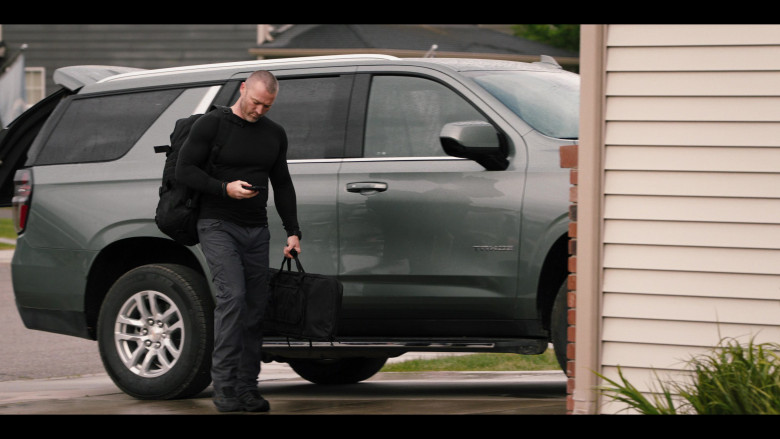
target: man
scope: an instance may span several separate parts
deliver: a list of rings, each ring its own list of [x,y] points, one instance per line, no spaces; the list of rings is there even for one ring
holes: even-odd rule
[[[271,408],[256,387],[261,364],[262,320],[268,300],[269,236],[267,218],[268,180],[273,185],[275,205],[288,236],[283,255],[290,258],[292,249],[300,253],[300,233],[297,218],[296,195],[286,162],[287,138],[285,130],[265,116],[276,98],[278,85],[275,77],[268,71],[256,71],[241,85],[239,97],[228,113],[218,110],[210,112],[197,120],[181,150],[176,171],[177,179],[202,193],[198,230],[200,242],[213,277],[217,298],[215,312],[215,343],[212,361],[213,401],[218,411],[266,411]],[[213,163],[210,174],[203,169],[217,136],[217,129],[227,130],[219,138],[226,139]],[[223,117],[229,122],[220,124]]]

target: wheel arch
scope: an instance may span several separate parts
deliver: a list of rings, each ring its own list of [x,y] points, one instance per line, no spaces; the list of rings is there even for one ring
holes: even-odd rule
[[[568,235],[565,234],[558,237],[551,246],[544,260],[540,273],[537,291],[537,308],[542,319],[542,324],[545,329],[550,329],[552,311],[556,296],[563,282],[565,282],[568,275]]]
[[[138,237],[119,240],[112,243],[101,250],[92,263],[87,277],[84,306],[88,332],[93,341],[97,336],[97,324],[100,308],[110,287],[121,276],[132,269],[143,265],[155,263],[171,263],[183,265],[191,268],[199,273],[204,275],[204,268],[194,251],[171,240],[167,239],[151,237]]]

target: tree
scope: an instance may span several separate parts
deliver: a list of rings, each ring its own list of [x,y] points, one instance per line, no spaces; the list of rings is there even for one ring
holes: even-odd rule
[[[515,36],[546,44],[562,49],[579,52],[580,25],[574,24],[523,24],[513,26]]]

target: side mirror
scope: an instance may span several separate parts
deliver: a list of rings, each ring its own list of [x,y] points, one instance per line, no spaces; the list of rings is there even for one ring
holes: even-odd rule
[[[441,129],[440,140],[443,148],[448,155],[474,160],[488,170],[505,170],[508,166],[506,140],[491,124],[481,121],[450,122]]]

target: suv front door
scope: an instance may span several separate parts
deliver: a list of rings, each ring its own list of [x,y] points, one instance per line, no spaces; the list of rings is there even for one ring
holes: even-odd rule
[[[513,313],[517,284],[518,250],[523,179],[519,172],[486,170],[474,161],[447,156],[442,149],[438,134],[446,123],[461,121],[487,121],[486,117],[454,89],[430,77],[389,74],[360,77],[355,90],[369,90],[364,115],[360,156],[346,159],[341,167],[338,184],[339,272],[345,291],[341,328],[346,332],[359,331],[367,335],[401,336],[426,335],[496,335]]]

